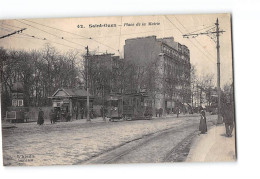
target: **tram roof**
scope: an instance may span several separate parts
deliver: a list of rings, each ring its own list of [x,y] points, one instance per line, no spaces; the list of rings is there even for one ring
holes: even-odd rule
[[[149,95],[145,92],[138,92],[134,93],[128,93],[124,95],[133,96],[141,96],[148,97]]]
[[[129,96],[131,97],[136,96],[149,97],[149,95],[147,93],[143,92],[137,92],[135,93],[127,93],[123,94],[113,93],[108,96],[107,95],[107,100],[117,100],[122,99],[123,95],[124,96],[130,97]]]

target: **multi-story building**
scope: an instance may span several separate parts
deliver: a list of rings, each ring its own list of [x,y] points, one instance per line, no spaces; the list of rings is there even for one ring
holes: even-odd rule
[[[135,68],[137,72],[141,69],[140,68],[144,69],[149,66],[148,70],[153,67],[154,74],[153,80],[155,84],[154,91],[155,92],[154,99],[154,107],[158,109],[163,107],[164,111],[169,110],[173,110],[176,106],[185,104],[186,103],[190,103],[191,99],[190,76],[190,51],[186,46],[174,41],[174,37],[160,38],[156,38],[156,36],[149,36],[147,37],[128,39],[125,41],[124,52],[124,60],[134,62],[138,68]],[[135,87],[138,92],[143,89],[148,87],[144,85],[145,83],[137,84]]]
[[[89,79],[89,86],[91,94],[96,98],[94,99],[100,99],[107,96],[108,94],[113,93],[120,93],[121,88],[120,86],[119,73],[120,67],[122,60],[118,57],[120,56],[114,56],[114,54],[106,53],[105,54],[93,55],[88,56],[89,62],[89,73],[88,71]],[[87,68],[85,63],[85,69]]]

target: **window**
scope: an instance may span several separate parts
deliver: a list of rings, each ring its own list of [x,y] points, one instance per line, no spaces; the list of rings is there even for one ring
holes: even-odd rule
[[[18,100],[18,106],[23,106],[23,100]]]
[[[23,100],[22,99],[16,100],[18,99],[13,99],[12,102],[12,106],[16,106],[14,107],[19,106],[23,106]]]
[[[12,101],[12,106],[17,106],[17,101],[18,100],[14,99]]]

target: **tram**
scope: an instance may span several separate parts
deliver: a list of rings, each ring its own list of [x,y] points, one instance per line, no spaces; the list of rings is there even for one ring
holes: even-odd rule
[[[110,121],[114,121],[119,119],[130,120],[148,120],[152,119],[152,101],[149,96],[145,93],[141,92],[137,93],[121,94],[110,94],[106,101],[107,105],[107,115],[110,119]]]
[[[118,94],[110,94],[106,100],[107,112],[106,116],[108,117],[110,121],[112,121],[117,120],[123,118],[123,101],[122,103],[123,98],[122,95]]]

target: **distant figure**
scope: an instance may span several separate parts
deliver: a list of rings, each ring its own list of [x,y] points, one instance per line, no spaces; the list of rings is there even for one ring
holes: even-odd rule
[[[75,107],[74,110],[76,117],[76,121],[78,118],[78,107]]]
[[[234,124],[234,112],[233,107],[231,103],[227,103],[222,115],[223,115],[223,121],[225,124],[226,132],[226,136],[228,137],[232,137],[232,135]]]
[[[144,115],[146,117],[151,117],[152,115],[152,111],[150,107],[146,107]]]
[[[206,119],[205,112],[203,109],[201,112],[201,117],[200,121],[199,130],[201,133],[201,134],[205,134],[207,132],[207,128]]]
[[[29,112],[25,112],[24,117],[26,124],[28,122],[29,118]]]
[[[42,125],[44,122],[44,113],[40,107],[39,110],[38,115],[38,119],[37,123],[38,125]]]
[[[57,121],[58,115],[58,114],[57,110],[54,109],[53,113],[54,111],[54,115],[53,118],[54,116],[53,120],[54,125]]]
[[[90,109],[90,119],[94,119],[95,117],[95,113],[93,109]]]
[[[71,119],[70,113],[66,111],[65,114],[65,118],[66,122],[69,122]]]
[[[185,115],[187,111],[186,112],[186,108],[184,108],[183,113]]]
[[[80,111],[81,115],[81,119],[83,119],[84,111],[84,109],[82,107]]]
[[[56,122],[55,120],[56,123],[58,119],[60,122],[61,118],[61,113],[59,109],[57,112],[56,118]]]
[[[55,123],[55,114],[53,109],[52,109],[49,115],[51,123],[51,124],[54,123]]]
[[[163,111],[163,109],[161,107],[159,110],[159,117],[162,117]]]
[[[159,109],[156,108],[156,117],[160,116],[159,115]]]
[[[181,112],[179,107],[177,107],[177,117],[178,119],[179,115]]]

